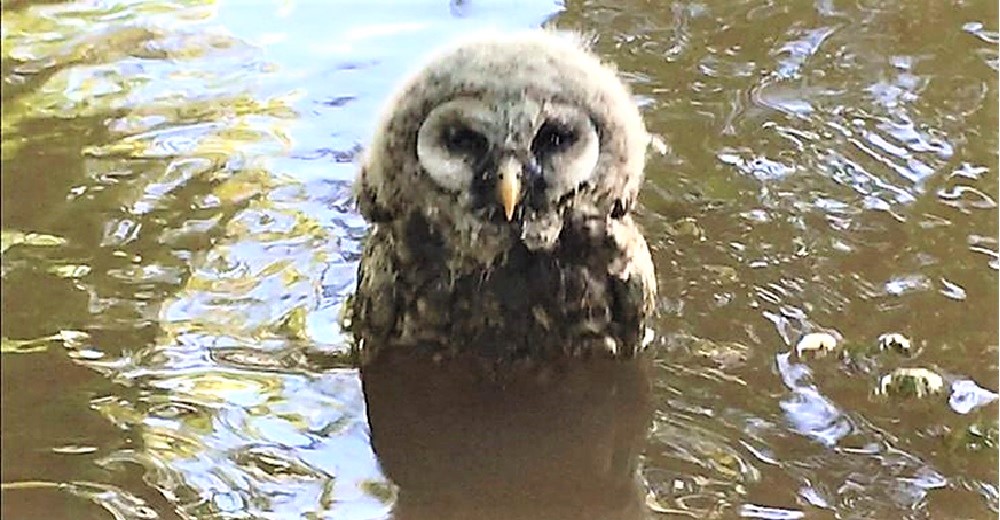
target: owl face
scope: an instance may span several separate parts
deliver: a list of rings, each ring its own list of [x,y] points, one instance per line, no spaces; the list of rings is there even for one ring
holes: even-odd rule
[[[586,111],[576,105],[516,94],[509,98],[463,97],[449,101],[433,109],[419,129],[417,139],[417,154],[421,167],[437,185],[461,198],[461,194],[467,194],[469,208],[476,217],[490,221],[522,221],[527,217],[554,210],[562,197],[593,184],[600,150],[598,129]]]
[[[640,187],[648,138],[638,111],[617,75],[583,47],[578,36],[536,30],[524,34],[479,37],[452,46],[437,54],[409,79],[390,101],[373,140],[360,180],[362,210],[379,208],[393,214],[418,211],[431,220],[440,219],[443,227],[471,230],[462,236],[512,235],[533,249],[552,246],[568,216],[585,213],[587,217],[620,218],[631,210]]]

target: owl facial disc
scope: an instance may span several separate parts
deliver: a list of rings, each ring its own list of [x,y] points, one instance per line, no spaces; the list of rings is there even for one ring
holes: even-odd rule
[[[422,168],[440,189],[457,194],[460,203],[467,199],[473,210],[482,209],[487,220],[495,220],[501,213],[506,221],[523,219],[526,212],[552,209],[585,184],[592,182],[599,159],[600,143],[596,126],[585,110],[573,105],[546,100],[537,100],[522,94],[509,98],[490,101],[465,97],[446,102],[432,110],[421,125],[417,137],[417,154]]]

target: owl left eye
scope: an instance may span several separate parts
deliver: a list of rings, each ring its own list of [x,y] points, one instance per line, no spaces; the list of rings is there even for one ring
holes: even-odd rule
[[[574,129],[562,123],[551,121],[546,121],[536,135],[532,143],[532,149],[536,155],[541,155],[561,152],[566,150],[577,141],[578,136]]]
[[[488,146],[488,142],[485,136],[475,131],[465,127],[459,126],[452,126],[445,129],[442,139],[445,146],[450,153],[465,153],[473,155],[479,155],[484,154]]]

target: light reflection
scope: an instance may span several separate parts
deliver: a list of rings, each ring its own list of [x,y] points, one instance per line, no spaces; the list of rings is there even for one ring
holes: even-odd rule
[[[941,10],[895,2],[817,3],[803,11],[778,4],[706,2],[653,10],[646,3],[570,2],[559,24],[597,32],[598,49],[621,66],[656,133],[670,143],[671,153],[651,161],[649,188],[690,215],[671,207],[645,207],[664,276],[663,331],[710,340],[666,342],[657,361],[654,429],[642,460],[649,510],[688,515],[781,514],[793,509],[888,518],[967,503],[970,518],[998,508],[992,475],[968,473],[995,460],[995,423],[983,422],[996,395],[989,387],[996,337],[981,319],[995,306],[994,281],[1000,262],[995,234],[994,107],[997,32],[990,13],[957,4]],[[426,50],[461,32],[537,25],[561,6],[548,2],[339,2],[335,10],[324,3],[151,2],[38,5],[4,12],[2,45],[5,59],[3,136],[5,206],[20,204],[19,232],[4,228],[4,281],[11,328],[37,308],[30,334],[4,339],[4,362],[63,355],[121,385],[90,404],[127,437],[121,446],[94,443],[109,468],[140,464],[147,483],[187,517],[322,514],[379,518],[389,514],[396,492],[370,449],[362,395],[335,316],[349,291],[364,225],[348,204],[356,158],[384,95]],[[859,376],[836,364],[783,363],[774,374],[774,347],[818,323],[836,325],[861,346],[884,331],[908,326],[928,342],[922,356],[969,378],[955,381],[948,404],[903,403],[890,407],[868,401],[867,375],[888,363],[872,359]],[[107,505],[130,492],[103,483],[78,487]],[[696,222],[697,236],[662,229],[677,221]],[[48,191],[55,197],[19,200],[21,194]],[[73,342],[52,335],[59,330],[77,333]],[[125,518],[145,514],[120,506]],[[724,281],[717,265],[736,274]]]

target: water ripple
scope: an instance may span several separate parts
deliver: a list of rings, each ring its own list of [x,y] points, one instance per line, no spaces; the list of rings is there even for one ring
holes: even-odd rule
[[[107,443],[65,439],[62,424],[53,443],[17,455],[44,453],[83,463],[66,470],[91,475],[94,463],[111,476],[142,468],[134,482],[56,484],[124,518],[148,518],[160,511],[188,518],[298,517],[302,515],[385,518],[397,497],[371,449],[363,395],[337,315],[353,285],[365,224],[350,205],[355,163],[387,91],[428,47],[458,33],[552,23],[593,33],[596,49],[619,66],[665,152],[650,155],[642,215],[661,278],[655,421],[641,463],[649,510],[667,514],[789,518],[829,515],[879,518],[982,515],[998,510],[995,464],[996,330],[982,324],[995,310],[1000,255],[996,238],[995,113],[997,58],[995,16],[973,2],[942,6],[868,0],[847,4],[819,1],[803,7],[763,1],[675,3],[664,9],[645,2],[569,2],[565,7],[549,2],[341,2],[334,14],[321,2],[241,5],[146,1],[3,7],[4,207],[4,246],[4,358],[48,383],[36,360],[89,367],[112,383],[76,393],[123,438]],[[913,362],[941,369],[952,391],[947,400],[893,401],[873,394],[876,376]],[[835,329],[842,333],[843,351],[819,361],[793,357],[792,346],[805,333]],[[881,354],[875,346],[879,335],[899,330],[921,347],[912,357]],[[168,501],[158,507],[138,496],[148,487]],[[48,468],[27,457],[17,467]]]

